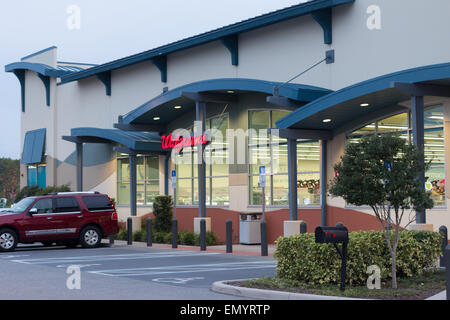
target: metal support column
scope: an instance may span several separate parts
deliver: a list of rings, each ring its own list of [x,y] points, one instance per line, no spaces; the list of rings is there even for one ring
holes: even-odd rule
[[[418,150],[422,152],[422,156],[423,158],[424,146],[424,96],[411,96],[411,107],[413,143],[417,146]],[[421,224],[426,224],[426,214],[425,209],[417,209],[416,212],[416,223]],[[423,186],[425,182],[425,172],[420,172],[419,178],[422,182]]]
[[[199,211],[199,217],[206,217],[206,166],[204,162],[203,156],[204,152],[204,145],[199,144],[197,147],[198,173],[198,189]],[[196,101],[196,122],[200,122],[200,125],[195,126],[194,130],[197,130],[193,133],[196,135],[201,135],[205,129],[206,111],[206,102]]]
[[[169,195],[169,167],[170,153],[169,153],[165,156],[164,163],[164,195]]]
[[[288,165],[289,187],[289,212],[290,220],[298,220],[297,183],[297,143],[296,139],[290,139],[290,137],[287,141],[288,145],[287,144],[288,150]]]
[[[327,196],[326,194],[327,190],[326,186],[327,178],[327,141],[325,140],[321,140],[321,166],[320,181],[321,203],[321,214],[322,226],[326,226],[327,210]]]
[[[136,174],[137,158],[135,154],[129,154],[129,164],[130,186],[130,215],[133,216],[137,216],[137,207],[136,209],[137,201],[137,195],[136,197],[137,189],[137,178]]]
[[[77,158],[76,173],[76,187],[78,192],[84,191],[83,190],[83,143],[76,142],[76,154]]]

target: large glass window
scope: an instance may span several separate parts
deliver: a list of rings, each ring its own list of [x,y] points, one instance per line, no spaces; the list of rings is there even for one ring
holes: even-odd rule
[[[275,122],[287,115],[290,112],[279,110],[257,110],[253,111],[249,111],[249,139],[248,150],[250,163],[249,166],[249,205],[261,205],[262,201],[262,191],[259,185],[259,166],[265,166],[267,174],[265,192],[265,199],[266,205],[277,206],[286,206],[289,204],[288,173],[288,161],[287,140],[274,135],[267,135],[267,128],[272,128],[276,127]],[[320,155],[320,147],[318,141],[298,140],[297,145],[297,170],[298,204],[301,206],[315,206],[320,205],[320,192],[319,183],[320,171],[319,167]]]
[[[226,114],[206,120],[205,127],[206,130],[215,130],[210,144],[205,147],[205,153],[204,157],[206,165],[206,204],[212,206],[229,206],[229,180],[228,176],[229,172],[228,165],[228,146],[226,140],[226,131],[228,128],[228,115]],[[182,150],[183,155],[176,155],[183,161],[177,161],[176,165],[177,177],[177,205],[198,205],[198,186],[197,147],[187,147]],[[187,130],[192,133],[192,128]]]
[[[443,122],[443,105],[433,105],[425,108],[424,115],[424,123],[425,127],[424,140],[424,144],[425,162],[431,161],[431,167],[425,174],[427,180],[431,182],[433,187],[431,191],[431,195],[434,201],[435,206],[445,206],[445,152]],[[402,113],[375,122],[357,130],[348,135],[348,140],[352,143],[357,143],[362,135],[369,134],[400,133],[400,136],[404,138],[407,143],[412,143],[411,117],[411,113]]]
[[[159,195],[159,160],[158,156],[137,156],[136,176],[137,180],[137,205],[145,206],[146,205],[152,205],[155,196]],[[130,205],[130,188],[129,165],[129,157],[126,155],[119,155],[117,163],[117,203],[123,205]]]

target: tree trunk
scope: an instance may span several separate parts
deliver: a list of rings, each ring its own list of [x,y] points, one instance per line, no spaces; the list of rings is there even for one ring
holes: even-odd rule
[[[392,255],[391,253],[392,260],[392,264],[391,268],[392,274],[392,287],[393,289],[397,289],[398,287],[397,283],[396,268],[396,250],[393,250]]]

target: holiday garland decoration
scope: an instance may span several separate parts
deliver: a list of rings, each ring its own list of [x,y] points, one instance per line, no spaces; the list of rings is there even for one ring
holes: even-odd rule
[[[315,193],[319,190],[320,186],[320,180],[318,179],[310,179],[308,180],[298,180],[297,184],[298,188],[307,188],[309,193]]]

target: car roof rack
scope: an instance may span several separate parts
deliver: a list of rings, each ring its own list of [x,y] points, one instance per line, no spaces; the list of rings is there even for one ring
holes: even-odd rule
[[[74,194],[72,195],[77,194],[100,194],[100,192],[96,191],[91,191],[89,192],[59,192],[55,194],[58,195],[69,195]]]

